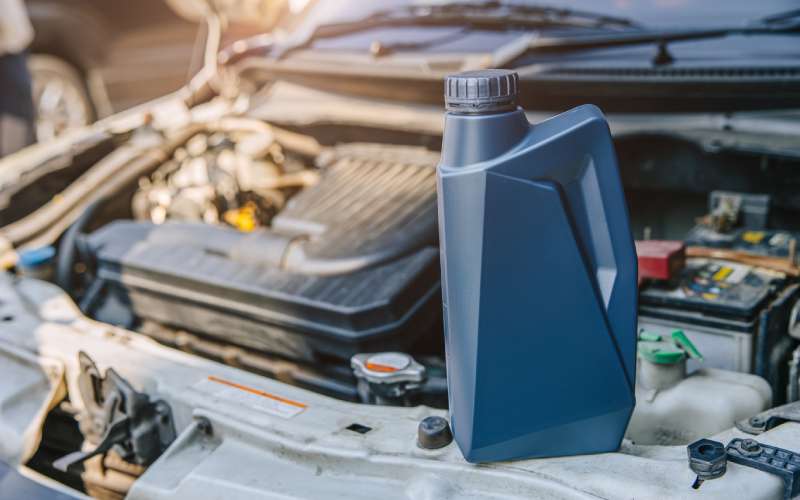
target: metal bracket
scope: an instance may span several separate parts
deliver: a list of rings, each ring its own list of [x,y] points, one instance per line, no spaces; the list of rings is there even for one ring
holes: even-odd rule
[[[81,422],[81,430],[88,442],[99,443],[90,451],[80,451],[71,453],[55,461],[53,466],[62,471],[74,471],[87,459],[107,452],[113,448],[127,462],[145,466],[150,465],[177,438],[171,410],[164,400],[151,400],[147,394],[135,391],[130,384],[112,369],[107,369],[104,378],[87,354],[79,352],[79,361],[81,372],[78,379],[79,391],[88,415]]]
[[[757,469],[781,477],[784,482],[784,499],[788,500],[797,496],[800,491],[800,454],[787,450],[758,442],[752,439],[745,439],[735,438],[729,442],[726,448],[727,456],[729,461]]]
[[[800,423],[800,401],[798,401],[773,408],[760,413],[746,420],[736,422],[736,427],[743,432],[753,435],[758,435],[764,432],[772,429],[786,422],[795,422]]]

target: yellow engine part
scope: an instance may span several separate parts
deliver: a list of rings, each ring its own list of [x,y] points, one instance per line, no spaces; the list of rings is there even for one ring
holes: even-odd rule
[[[243,206],[239,208],[226,211],[223,217],[226,222],[240,231],[245,232],[251,232],[258,226],[257,213],[257,208],[255,204],[250,201]]]

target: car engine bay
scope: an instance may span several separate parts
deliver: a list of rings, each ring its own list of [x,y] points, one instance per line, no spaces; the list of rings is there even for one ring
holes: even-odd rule
[[[129,132],[96,136],[81,147],[104,154],[33,215],[15,217],[12,192],[2,233],[17,249],[13,270],[22,287],[32,277],[57,284],[79,307],[73,328],[114,328],[109,332],[133,332],[180,351],[341,401],[412,412],[423,407],[444,411],[448,405],[444,351],[436,202],[437,149],[422,135],[406,141],[345,142],[331,140],[330,133],[304,134],[252,118],[237,117],[194,123],[162,131],[147,123]],[[660,136],[622,136],[617,144],[639,256],[640,297],[636,406],[626,437],[630,445],[673,447],[751,423],[755,433],[768,430],[751,419],[767,410],[800,400],[799,371],[797,228],[791,221],[794,200],[783,198],[781,184],[757,194],[734,191],[744,180],[734,175],[707,194],[705,185],[715,181],[721,157]],[[143,414],[172,414],[156,431],[161,448],[145,453],[129,437],[145,431],[132,429],[95,469],[88,457],[83,471],[58,460],[105,442],[114,419],[102,405],[93,410],[97,428],[86,427],[93,399],[88,381],[49,411],[41,445],[30,463],[34,470],[109,498],[126,491],[188,424],[178,402],[164,396],[166,410],[140,386],[113,372],[102,374],[93,356],[79,357],[83,378],[105,381],[96,390],[123,400],[149,401]],[[710,173],[695,186],[671,184],[660,190],[639,177],[644,168],[657,178],[675,165],[676,176],[705,167]],[[735,172],[757,161],[771,168],[789,168],[791,161],[727,152],[725,162],[741,161]],[[372,427],[353,418],[351,433],[372,432]],[[53,430],[71,429],[69,443],[58,443]],[[123,485],[109,486],[108,470],[126,477]],[[69,175],[71,165],[59,165],[48,176]],[[47,211],[59,214],[30,230]]]
[[[0,497],[119,500],[326,498],[409,499],[800,498],[800,133],[800,76],[791,42],[800,31],[800,11],[778,3],[719,6],[668,2],[543,5],[524,2],[308,1],[166,0],[179,15],[206,25],[194,41],[193,75],[175,92],[50,138],[0,161]],[[92,99],[113,108],[104,84],[135,75],[143,91],[158,82],[154,71],[139,72],[145,53],[134,47],[133,55],[108,59],[121,69],[105,80],[95,67],[78,73]],[[166,56],[177,50],[150,28],[142,36]],[[90,33],[91,15],[75,23]]]

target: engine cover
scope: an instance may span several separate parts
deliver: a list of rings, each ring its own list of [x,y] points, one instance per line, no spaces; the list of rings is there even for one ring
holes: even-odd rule
[[[244,233],[225,227],[194,223],[168,223],[159,226],[148,222],[118,221],[98,230],[86,239],[96,267],[95,283],[84,301],[85,309],[101,321],[122,324],[147,319],[247,348],[280,354],[295,359],[311,360],[322,354],[346,359],[356,352],[407,348],[422,333],[430,332],[441,316],[438,250],[436,244],[435,163],[438,155],[415,148],[358,145],[336,148],[317,185],[300,192],[274,220],[272,229]],[[126,318],[125,311],[132,311],[135,316]]]

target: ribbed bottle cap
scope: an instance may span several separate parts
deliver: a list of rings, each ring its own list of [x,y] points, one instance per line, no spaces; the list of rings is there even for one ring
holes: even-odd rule
[[[493,69],[472,71],[447,76],[445,80],[445,100],[446,110],[450,112],[474,114],[493,113],[515,110],[517,105],[518,86],[519,78],[517,73],[509,70]]]

